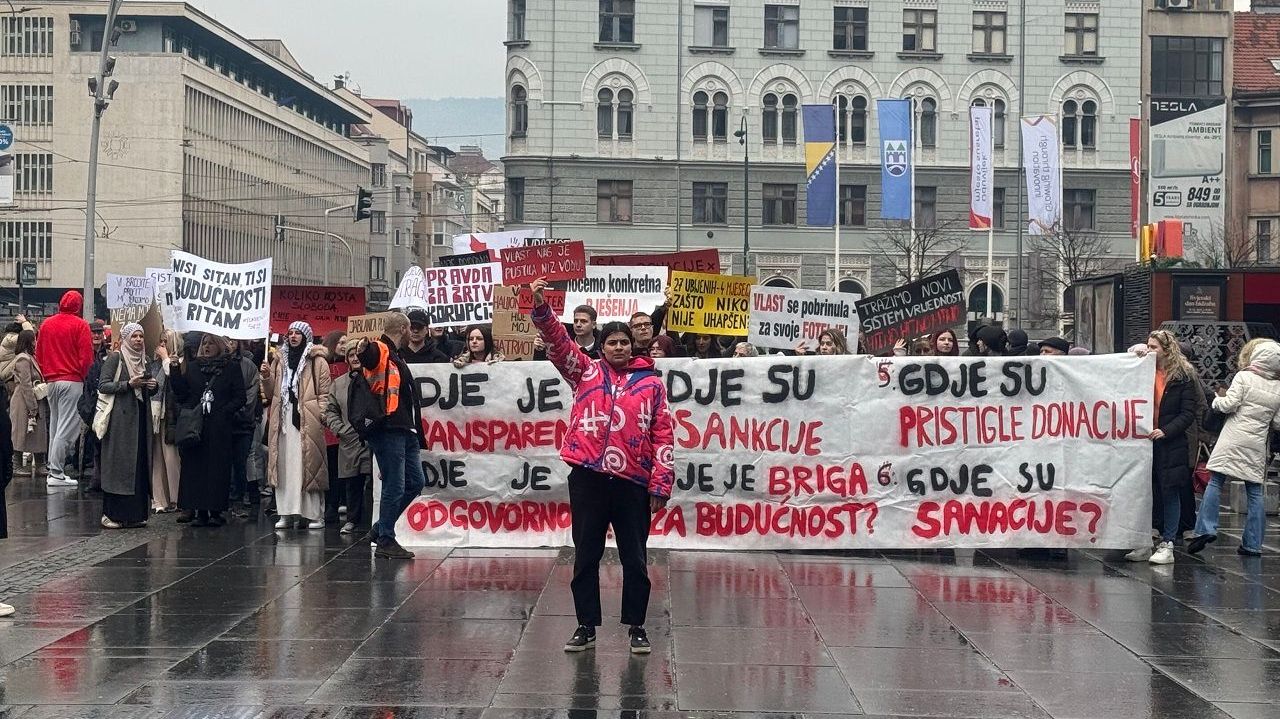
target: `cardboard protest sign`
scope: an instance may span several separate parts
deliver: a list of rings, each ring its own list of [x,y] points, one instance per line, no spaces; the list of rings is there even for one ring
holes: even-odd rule
[[[586,267],[585,251],[584,244],[580,241],[574,241],[528,247],[512,248],[503,251],[501,259],[502,273],[502,284],[510,286],[527,284],[541,278],[549,282],[578,279],[584,276]]]
[[[459,234],[452,237],[452,245],[454,254],[462,254],[490,250],[500,254],[501,251],[510,247],[524,247],[529,238],[544,238],[546,233],[545,228],[533,228],[500,232]]]
[[[349,339],[379,339],[382,335],[386,320],[390,312],[351,316],[347,318],[346,332]]]
[[[702,249],[673,253],[643,254],[593,255],[590,261],[591,265],[612,266],[633,266],[666,267],[674,271],[697,272],[718,275],[721,271],[719,252],[714,249]]]
[[[532,360],[535,352],[534,337],[526,335],[501,335],[495,334],[493,337],[496,349],[501,353],[506,361],[527,361]]]
[[[964,319],[965,297],[958,271],[950,270],[857,301],[857,310],[861,327],[861,339],[864,350],[870,354],[882,354],[888,352],[898,340],[917,338],[960,323]]]
[[[548,288],[543,291],[544,300],[551,306],[553,313],[557,316],[562,316],[566,310],[566,292]],[[517,290],[518,310],[525,314],[531,313],[534,307],[533,294],[527,287],[522,287]]]
[[[437,265],[441,267],[451,267],[469,265],[486,264],[494,261],[494,253],[488,250],[483,250],[478,252],[442,256],[437,259]]]
[[[152,279],[147,276],[120,275],[109,273],[106,276],[106,299],[108,309],[118,309],[126,307],[148,307],[154,300],[154,288]]]
[[[758,347],[791,350],[802,340],[810,351],[816,350],[819,335],[827,329],[836,329],[844,334],[851,348],[857,348],[859,325],[855,304],[859,296],[845,293],[813,291],[757,285],[751,290],[751,323],[748,341]]]
[[[492,331],[494,336],[535,335],[536,331],[528,314],[520,311],[519,300],[519,290],[514,287],[499,286],[494,288],[492,317],[493,321]]]
[[[241,264],[228,264],[211,261],[185,252],[172,250],[175,328],[179,332],[200,331],[234,339],[260,339],[269,335],[270,291],[272,280],[272,258]]]
[[[656,307],[666,302],[664,295],[668,272],[664,268],[633,266],[588,266],[585,277],[567,282],[565,297],[565,308],[561,316],[563,321],[572,323],[572,315],[576,307],[584,305],[590,306],[597,311],[597,322],[601,324],[611,321],[628,321],[635,312],[650,312]]]
[[[463,327],[475,324],[491,324],[494,285],[501,279],[501,270],[498,262],[480,265],[423,269],[416,266],[410,267],[406,272],[389,306],[393,309],[423,309],[432,327]]]
[[[658,360],[673,414],[675,482],[671,503],[653,516],[650,546],[681,549],[782,550],[1068,547],[1097,549],[1138,547],[1149,540],[1153,361],[1125,354],[1074,358],[877,358],[865,356],[724,359],[716,361]],[[557,456],[568,426],[574,391],[549,363],[519,363],[458,371],[446,365],[414,365],[412,370],[422,395],[427,490],[413,502],[395,526],[403,545],[497,547],[567,546],[571,540],[567,465]],[[649,423],[651,416],[620,419]]]
[[[164,328],[160,311],[157,305],[153,301],[140,305],[131,305],[109,310],[109,317],[112,335],[115,341],[124,341],[121,332],[123,327],[132,322],[138,322],[143,328],[146,352],[151,356],[161,341]]]
[[[672,298],[666,320],[667,328],[675,331],[728,336],[746,336],[749,330],[749,304],[751,288],[755,281],[753,277],[680,272],[671,273]]]
[[[315,336],[319,337],[332,331],[346,329],[348,317],[363,314],[366,308],[365,297],[365,288],[312,286],[280,285],[272,287],[270,328],[272,332],[284,334],[292,322],[299,320],[309,322]]]

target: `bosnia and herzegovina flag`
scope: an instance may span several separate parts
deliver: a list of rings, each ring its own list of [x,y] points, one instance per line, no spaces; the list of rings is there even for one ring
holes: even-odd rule
[[[908,99],[878,99],[877,103],[879,127],[881,140],[882,186],[881,219],[910,220],[913,212],[912,131],[912,101]]]
[[[836,193],[835,122],[834,107],[829,104],[803,105],[803,125],[807,178],[806,186],[807,226],[834,226],[836,219]]]

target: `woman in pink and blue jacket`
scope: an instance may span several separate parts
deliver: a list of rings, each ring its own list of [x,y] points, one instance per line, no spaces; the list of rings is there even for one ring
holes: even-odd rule
[[[670,496],[673,482],[673,425],[665,388],[650,358],[632,355],[633,335],[625,323],[607,322],[600,333],[600,360],[592,360],[578,347],[542,296],[547,283],[542,278],[531,284],[535,306],[531,316],[546,346],[547,356],[573,390],[574,396],[568,431],[561,448],[561,458],[572,467],[568,480],[572,515],[572,533],[575,550],[575,568],[571,584],[579,626],[564,648],[573,653],[595,647],[596,627],[601,624],[599,564],[604,551],[607,528],[612,524],[623,570],[622,623],[629,626],[630,652],[647,655],[651,647],[644,628],[650,591],[646,551],[652,513],[664,506]]]

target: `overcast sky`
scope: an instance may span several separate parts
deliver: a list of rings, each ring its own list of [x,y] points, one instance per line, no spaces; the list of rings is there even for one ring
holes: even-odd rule
[[[506,5],[505,0],[190,0],[193,4],[246,38],[281,38],[306,71],[328,86],[334,75],[348,71],[366,96],[406,98],[478,97],[502,96]]]

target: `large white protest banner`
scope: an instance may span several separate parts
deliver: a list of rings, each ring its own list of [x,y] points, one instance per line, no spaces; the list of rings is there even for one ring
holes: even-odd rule
[[[670,271],[664,267],[615,266],[600,266],[592,265],[587,267],[585,278],[567,281],[563,321],[571,323],[575,307],[586,305],[596,310],[598,324],[613,321],[628,321],[635,312],[652,312],[654,308],[665,303],[664,291]]]
[[[492,320],[494,285],[501,283],[501,263],[487,263],[486,264],[431,268],[412,267],[405,273],[389,306],[393,309],[422,309],[428,316],[431,327],[463,327],[475,324],[490,324]]]
[[[120,275],[109,273],[106,276],[106,299],[108,309],[119,309],[127,307],[148,307],[154,300],[154,286],[151,278],[147,276]]]
[[[173,250],[172,255],[172,313],[174,321],[172,328],[180,332],[200,331],[234,339],[256,339],[266,337],[269,331],[272,262],[270,258],[243,264],[228,264],[211,261],[186,252]]]
[[[1130,548],[1149,544],[1154,361],[1127,355],[1072,358],[878,358],[863,356],[659,361],[658,368],[668,388],[674,423],[675,486],[670,504],[652,517],[652,547],[721,549],[817,549],[997,547]],[[571,543],[566,467],[557,454],[567,432],[573,393],[550,363],[508,363],[459,371],[447,365],[412,365],[423,399],[427,489],[400,518],[396,534],[406,546],[562,546]],[[603,433],[609,424],[587,419]]]
[[[751,310],[748,342],[759,347],[788,350],[795,349],[801,340],[810,351],[816,350],[820,333],[830,329],[838,330],[846,336],[848,348],[857,348],[859,320],[855,305],[861,295],[845,293],[801,290],[760,285],[751,287]]]
[[[546,237],[546,228],[532,228],[511,231],[484,233],[473,233],[454,235],[451,240],[454,254],[463,254],[488,250],[495,251],[495,257],[502,250],[511,247],[525,247],[528,239],[541,239]]]

